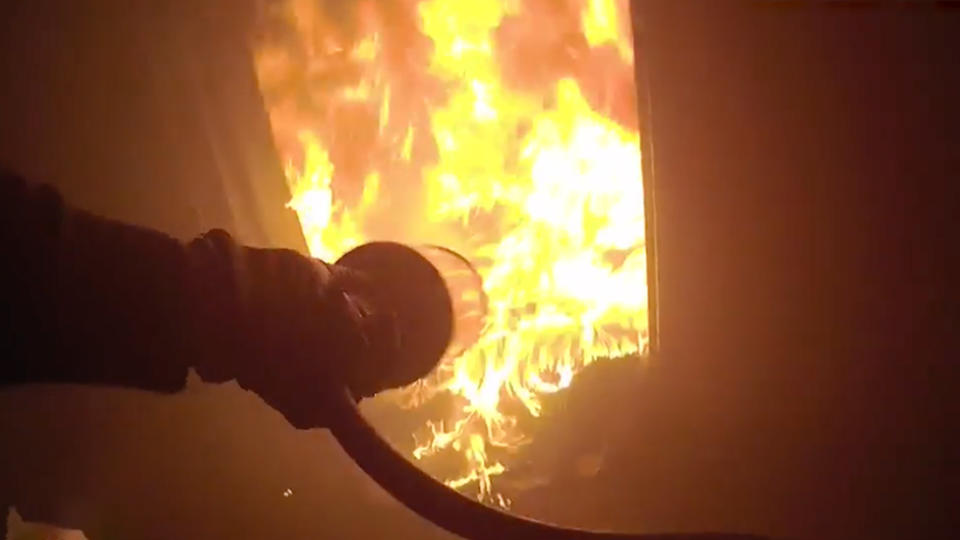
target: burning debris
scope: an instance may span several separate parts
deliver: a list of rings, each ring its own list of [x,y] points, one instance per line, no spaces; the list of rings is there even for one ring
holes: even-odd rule
[[[256,66],[278,148],[285,161],[291,196],[312,254],[329,261],[363,242],[380,239],[444,245],[466,255],[481,273],[489,305],[480,341],[462,354],[448,356],[433,374],[395,395],[406,406],[430,413],[425,425],[414,430],[412,456],[451,487],[473,491],[483,501],[507,507],[511,502],[495,489],[493,477],[506,472],[517,449],[530,441],[526,425],[542,413],[542,397],[568,387],[578,371],[596,360],[643,354],[648,340],[646,260],[640,147],[633,82],[633,51],[626,0],[436,0],[356,1],[287,0],[265,4],[256,50]]]

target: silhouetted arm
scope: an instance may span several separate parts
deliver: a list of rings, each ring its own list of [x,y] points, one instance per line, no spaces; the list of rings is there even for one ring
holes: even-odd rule
[[[27,383],[79,383],[124,386],[164,392],[175,392],[184,386],[188,366],[194,362],[197,352],[192,335],[189,297],[192,291],[186,245],[160,232],[104,219],[66,206],[58,192],[49,186],[30,184],[10,174],[0,173],[0,311],[0,355],[4,360],[0,373],[0,385]]]
[[[356,309],[341,289],[353,274],[291,250],[254,248],[237,244],[225,231],[213,230],[185,244],[160,232],[99,217],[70,207],[52,187],[30,184],[10,174],[0,174],[0,340],[0,386],[33,383],[73,383],[117,386],[172,393],[184,387],[189,366],[210,383],[234,379],[283,413],[295,427],[307,428],[325,425],[323,400],[331,388],[348,380],[369,381],[378,390],[379,374],[357,363],[376,333],[367,335]]]

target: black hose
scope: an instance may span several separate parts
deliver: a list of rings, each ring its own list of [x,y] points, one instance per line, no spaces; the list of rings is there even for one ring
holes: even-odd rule
[[[363,417],[348,390],[344,389],[341,395],[334,398],[336,412],[331,429],[338,442],[356,463],[363,470],[390,494],[410,509],[441,528],[470,540],[502,540],[507,539],[550,540],[763,540],[759,536],[744,534],[713,533],[639,534],[582,530],[562,527],[505,513],[463,496],[435,480],[408,461],[391,447]]]

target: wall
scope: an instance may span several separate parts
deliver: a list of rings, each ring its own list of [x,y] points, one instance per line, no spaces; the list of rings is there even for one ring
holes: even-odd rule
[[[650,63],[660,256],[662,359],[629,401],[604,398],[622,405],[615,418],[591,422],[589,434],[608,439],[611,454],[597,479],[568,487],[587,503],[565,514],[567,519],[657,530],[737,529],[808,538],[868,538],[947,537],[948,419],[956,409],[948,396],[949,366],[957,358],[955,274],[946,257],[956,239],[951,230],[958,202],[956,183],[960,153],[960,126],[956,112],[958,11],[934,5],[808,5],[804,3],[644,2],[645,56]],[[554,486],[555,495],[537,508],[560,508],[564,490]]]

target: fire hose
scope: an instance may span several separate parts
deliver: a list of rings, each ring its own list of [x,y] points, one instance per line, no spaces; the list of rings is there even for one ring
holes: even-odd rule
[[[66,208],[58,194],[50,188],[32,188],[19,178],[0,173],[0,238],[14,264],[1,265],[7,313],[17,313],[0,327],[14,347],[7,349],[13,361],[0,385],[45,382],[95,383],[171,392],[181,389],[187,364],[168,360],[184,357],[184,333],[181,302],[183,292],[169,276],[186,275],[186,254],[180,242],[157,232],[110,221]],[[353,249],[334,264],[366,277],[345,295],[355,295],[363,306],[394,317],[401,345],[376,374],[385,388],[423,376],[447,354],[457,354],[479,335],[481,307],[485,305],[479,275],[464,258],[444,248],[414,248],[391,242],[376,242]],[[573,540],[683,540],[746,540],[760,537],[734,534],[686,534],[642,535],[569,529],[500,512],[465,497],[431,478],[395,451],[362,416],[345,380],[329,397],[325,424],[358,466],[400,502],[429,521],[457,535],[474,540],[514,538]],[[245,265],[245,270],[270,270],[272,257]],[[106,362],[64,362],[73,356],[88,354]],[[134,349],[142,362],[125,362]],[[238,287],[227,280],[221,288],[233,292]],[[117,286],[117,276],[121,276],[128,287]],[[251,255],[264,256],[263,250],[252,250]],[[198,291],[197,296],[210,296],[209,290]],[[214,338],[209,345],[215,347],[222,341]],[[231,264],[244,266],[230,255]],[[198,249],[208,246],[204,239]]]
[[[594,531],[562,527],[502,512],[460,494],[435,480],[398,453],[363,416],[349,390],[345,388],[331,401],[334,408],[330,428],[340,445],[362,470],[406,507],[443,529],[471,540],[498,540],[509,538],[542,540],[760,540],[759,535],[715,533],[640,534]],[[452,341],[457,348],[466,346],[471,331],[476,332],[479,327],[465,328],[462,306],[456,305],[462,294],[463,276],[462,265],[468,265],[476,287],[479,277],[466,260],[450,250],[439,248],[415,249],[392,243],[379,242],[361,246],[346,254],[336,263],[367,274],[380,290],[373,293],[380,303],[395,311],[402,326],[408,316],[419,317],[420,324],[406,326],[408,349],[433,354],[432,364],[436,364]],[[396,280],[398,272],[419,278],[414,280]],[[399,361],[423,363],[429,359],[408,357]],[[432,318],[430,325],[424,324],[424,313]],[[436,297],[444,300],[429,305]],[[460,276],[459,280],[450,279],[451,275]]]
[[[759,536],[744,534],[714,533],[642,534],[593,531],[562,527],[505,513],[463,496],[438,482],[409,462],[384,441],[360,413],[349,391],[345,390],[336,401],[340,409],[336,412],[331,430],[341,446],[363,471],[400,502],[421,516],[447,531],[472,540],[496,540],[508,538],[520,538],[533,540],[762,540]]]

